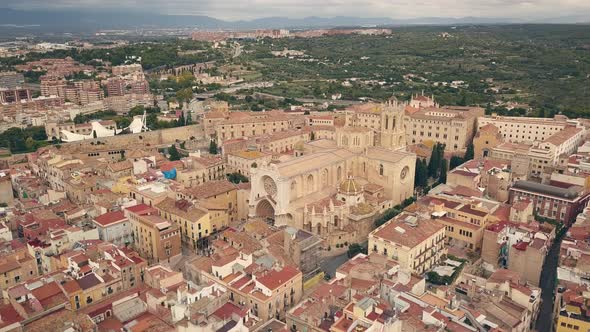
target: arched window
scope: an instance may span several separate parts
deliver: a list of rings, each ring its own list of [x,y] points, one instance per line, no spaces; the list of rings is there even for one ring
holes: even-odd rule
[[[388,129],[388,125],[390,124],[388,124],[389,120],[389,118],[386,114],[385,119],[385,129]]]
[[[338,166],[337,171],[337,181],[341,181],[340,180],[342,177],[342,170],[341,166]]]
[[[324,187],[328,185],[328,171],[327,169],[323,169],[321,179],[322,186]]]
[[[383,164],[380,164],[379,169],[379,173],[382,177],[384,173],[384,168]]]
[[[297,182],[294,180],[292,180],[290,187],[290,194],[292,198],[294,198],[298,197]]]
[[[310,174],[307,178],[307,191],[309,192],[313,192],[314,190],[314,180],[313,175]]]

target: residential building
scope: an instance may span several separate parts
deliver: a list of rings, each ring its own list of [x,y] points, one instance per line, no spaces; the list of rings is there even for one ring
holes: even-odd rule
[[[431,219],[427,219],[406,212],[405,211],[391,220],[380,226],[369,235],[369,250],[382,254],[399,262],[401,268],[406,269],[418,274],[425,273],[440,262],[442,257],[446,254],[445,241],[445,226]]]
[[[505,222],[500,222],[488,226],[484,232],[482,251],[482,258],[484,262],[484,267],[489,271],[493,271],[506,268],[518,275],[521,280],[535,286],[539,286],[542,269],[546,256],[555,235],[552,228],[540,228],[535,229],[534,226],[527,226]]]
[[[416,144],[431,141],[441,143],[446,145],[446,149],[452,151],[465,151],[468,144],[470,144],[475,133],[477,118],[484,115],[484,109],[477,107],[444,106],[446,107],[432,107],[420,108],[414,112],[410,112],[405,118],[406,140],[409,144]]]
[[[474,251],[480,249],[482,245],[484,229],[490,223],[498,221],[499,217],[494,214],[500,209],[500,203],[498,202],[476,197],[464,197],[455,194],[440,193],[427,196],[418,201],[418,204],[424,206],[431,212],[431,216],[439,223],[445,226],[447,243],[453,246]]]
[[[94,218],[93,221],[97,228],[100,240],[113,243],[119,246],[123,246],[133,242],[133,233],[131,223],[123,211],[111,211]]]
[[[238,152],[228,153],[227,156],[228,164],[228,168],[233,171],[243,175],[250,178],[250,169],[270,162],[272,158],[272,154],[264,152],[256,151],[243,150]]]
[[[482,115],[478,119],[477,126],[481,128],[490,124],[494,125],[499,131],[504,141],[514,143],[525,143],[530,144],[536,141],[543,141],[564,129],[568,124],[568,118],[562,115],[557,115],[553,118],[523,117],[513,117],[493,115],[487,116]]]
[[[284,240],[283,248],[286,253],[295,263],[302,272],[305,280],[306,279],[316,274],[320,270],[321,254],[321,245],[322,239],[313,233],[291,227],[286,227],[282,233]]]
[[[536,215],[562,222],[567,225],[571,225],[574,221],[576,216],[583,211],[590,198],[590,193],[585,188],[577,186],[571,186],[567,187],[544,184],[528,181],[517,181],[510,189],[510,201],[513,205],[520,200],[529,200],[533,202]]]
[[[244,137],[250,137],[264,135],[293,128],[293,120],[289,116],[282,114],[277,114],[254,116],[245,113],[244,115],[239,117],[235,116],[229,118],[221,121],[214,125],[215,137],[216,135],[218,141],[220,142],[230,139],[234,139]]]
[[[184,169],[177,170],[177,175],[176,180],[187,187],[197,186],[209,181],[224,180],[228,171],[226,164],[222,158],[218,156],[194,157],[192,156],[187,158],[183,158],[182,161],[184,165]]]
[[[134,239],[134,246],[138,253],[149,262],[154,262],[167,261],[181,254],[181,239],[180,228],[176,225],[164,219],[158,215],[158,210],[154,208],[148,208],[144,205],[138,205],[138,206],[127,208],[128,217],[132,224]]]
[[[201,277],[207,281],[219,283],[230,291],[230,301],[243,304],[250,309],[253,315],[264,321],[275,318],[284,319],[287,310],[297,304],[300,300],[303,292],[302,273],[295,266],[285,266],[268,269],[264,269],[248,274],[242,271],[234,271],[232,267],[238,264],[246,268],[252,264],[252,257],[246,254],[236,253],[225,257],[214,256],[207,258],[199,259],[199,263],[206,261],[207,268],[200,270]]]
[[[588,315],[588,292],[586,291],[575,289],[568,289],[558,296],[559,300],[556,304],[557,308],[555,322],[556,320],[555,331],[558,332],[581,331],[586,331],[590,330],[590,315]]]
[[[3,241],[0,244],[0,289],[5,290],[19,283],[30,279],[35,278],[39,275],[36,263],[34,257],[29,254],[26,246],[19,243],[20,242]]]
[[[177,200],[170,198],[166,198],[154,207],[159,210],[160,217],[166,220],[177,225],[180,229],[182,242],[188,244],[191,248],[203,247],[199,243],[202,239],[209,236],[213,232],[222,225],[217,225],[211,224],[211,217],[209,211],[185,199]]]
[[[211,230],[215,229],[219,230],[232,224],[238,220],[237,186],[225,179],[220,181],[212,181],[193,187],[185,189],[177,193],[177,199],[185,199],[197,204],[209,210],[218,210],[211,217]]]

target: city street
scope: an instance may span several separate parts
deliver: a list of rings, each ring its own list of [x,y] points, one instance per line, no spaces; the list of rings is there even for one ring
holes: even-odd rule
[[[325,257],[323,259],[321,266],[322,271],[323,271],[331,277],[333,278],[337,269],[348,260],[348,257],[346,252],[344,252],[344,253],[337,256]]]
[[[557,276],[557,269],[561,239],[557,239],[548,253],[543,267],[539,286],[542,290],[542,302],[536,325],[536,329],[540,332],[551,332],[553,328],[553,319],[552,321],[554,306],[554,298],[555,284]]]

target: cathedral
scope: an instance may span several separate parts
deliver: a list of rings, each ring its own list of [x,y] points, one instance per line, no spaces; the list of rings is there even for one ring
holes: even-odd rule
[[[372,110],[373,116],[380,119],[374,126],[366,126],[354,115],[347,117],[346,126],[336,128],[335,140],[323,139],[300,143],[298,156],[282,162],[259,165],[251,170],[251,192],[249,202],[249,216],[266,218],[274,221],[276,225],[289,225],[310,231],[322,237],[329,247],[345,246],[350,243],[364,241],[371,230],[376,216],[413,195],[416,155],[405,151],[404,111],[407,104],[391,100]]]

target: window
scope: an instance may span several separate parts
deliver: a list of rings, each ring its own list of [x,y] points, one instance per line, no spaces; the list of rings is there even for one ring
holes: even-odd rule
[[[382,177],[384,173],[384,168],[383,164],[380,164],[379,173]]]

